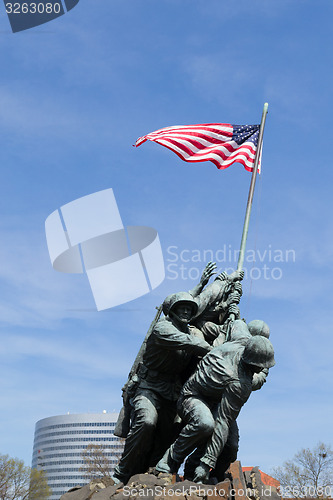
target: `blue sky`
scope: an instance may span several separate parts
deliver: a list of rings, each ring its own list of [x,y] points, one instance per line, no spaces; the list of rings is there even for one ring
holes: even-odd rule
[[[244,262],[248,273],[240,310],[247,319],[263,318],[270,326],[277,362],[262,390],[253,394],[239,416],[241,439],[239,458],[244,466],[258,465],[267,473],[301,448],[314,446],[319,440],[332,444],[332,351],[331,320],[333,275],[331,134],[332,86],[332,3],[328,1],[264,0],[229,2],[222,0],[82,0],[71,12],[43,26],[12,35],[3,6],[0,14],[1,72],[0,84],[1,180],[0,314],[1,328],[0,357],[1,375],[0,452],[20,457],[30,464],[35,421],[57,414],[120,409],[122,386],[157,307],[170,292],[191,289],[197,281],[191,278],[205,266],[204,252],[239,248],[250,174],[237,164],[222,172],[210,163],[187,164],[163,147],[148,142],[137,149],[131,146],[139,136],[165,126],[211,122],[259,123],[264,101],[270,102],[264,140],[262,177],[258,180],[247,248],[257,253],[258,262]],[[76,198],[112,187],[125,225],[149,225],[159,232],[166,265],[166,280],[150,294],[113,309],[97,313],[86,276],[57,273],[51,267],[45,240],[44,221],[51,212]],[[217,264],[222,269],[236,264],[222,261]],[[183,264],[185,280],[180,276]]]

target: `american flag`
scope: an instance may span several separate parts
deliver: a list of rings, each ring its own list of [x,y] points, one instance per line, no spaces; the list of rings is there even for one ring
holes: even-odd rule
[[[184,161],[191,162],[211,161],[216,165],[218,169],[224,169],[236,162],[241,163],[247,171],[252,171],[255,159],[258,142],[259,131],[260,125],[238,125],[215,123],[203,124],[184,126],[173,126],[164,128],[148,134],[139,138],[134,146],[138,147],[147,140],[155,142],[168,148],[174,152]],[[258,170],[260,171],[260,161]]]

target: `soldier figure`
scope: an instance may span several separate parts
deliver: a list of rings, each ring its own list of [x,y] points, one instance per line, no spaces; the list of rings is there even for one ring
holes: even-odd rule
[[[233,350],[228,347],[229,342],[214,348],[210,353],[201,360],[195,372],[186,383],[182,391],[178,404],[178,411],[185,424],[179,436],[156,466],[157,472],[176,472],[185,458],[197,447],[202,450],[200,464],[195,470],[194,481],[204,481],[208,479],[210,470],[215,468],[217,460],[221,455],[228,441],[229,434],[242,407],[251,394],[254,375],[260,373],[263,369],[272,367],[275,363],[273,346],[267,338],[258,335],[250,338],[245,345]]]
[[[198,314],[190,321],[193,328],[193,333],[200,335],[212,345],[218,345],[226,340],[230,320],[232,314],[237,320],[240,316],[238,305],[242,294],[242,288],[241,281],[245,275],[243,271],[237,271],[229,275],[224,272],[220,273],[211,284],[197,294],[196,299],[198,306]]]
[[[234,321],[230,330],[230,339],[217,350],[225,357],[233,357],[237,351],[244,348],[249,339],[253,336],[260,335],[264,337],[269,338],[270,331],[268,326],[263,320],[254,320],[247,324],[242,319]],[[236,419],[230,424],[228,438],[221,454],[218,458],[215,467],[210,473],[210,478],[215,478],[219,481],[224,480],[224,474],[230,464],[236,460],[239,446],[239,433]],[[184,474],[185,479],[193,480],[196,467],[199,465],[204,451],[200,446],[186,459]],[[259,390],[265,382],[269,371],[268,368],[263,368],[259,373],[255,373],[252,380],[252,391]]]
[[[147,341],[146,347],[138,373],[138,381],[137,386],[130,400],[131,408],[131,426],[126,441],[122,457],[114,472],[114,478],[116,482],[125,482],[134,474],[146,471],[149,466],[154,466],[174,439],[173,430],[173,423],[177,413],[177,402],[184,380],[182,376],[191,359],[192,355],[203,356],[211,350],[211,346],[204,340],[192,335],[188,325],[191,318],[197,313],[198,307],[192,296],[186,292],[181,292],[168,297],[163,311],[167,316],[158,321]]]

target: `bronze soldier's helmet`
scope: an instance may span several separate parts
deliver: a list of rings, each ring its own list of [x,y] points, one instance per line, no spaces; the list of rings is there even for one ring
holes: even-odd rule
[[[174,307],[180,303],[188,303],[191,307],[193,312],[192,316],[195,316],[198,310],[198,306],[197,304],[191,295],[187,292],[177,292],[179,293],[172,294],[166,297],[166,298],[163,303],[163,311],[164,315],[170,315],[170,313]]]
[[[275,364],[274,353],[274,349],[272,343],[266,338],[260,335],[256,335],[249,340],[246,345],[243,354],[242,359],[245,363],[263,368],[272,368]]]
[[[162,309],[165,316],[167,316],[169,312],[170,306],[171,301],[173,297],[176,294],[169,294],[165,299],[163,303],[163,305]]]
[[[252,336],[260,335],[267,338],[268,339],[270,335],[270,331],[269,327],[264,321],[260,320],[253,320],[247,324],[248,328]]]

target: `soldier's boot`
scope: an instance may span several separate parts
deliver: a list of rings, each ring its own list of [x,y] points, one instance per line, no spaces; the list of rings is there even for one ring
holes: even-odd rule
[[[111,477],[114,482],[114,484],[118,484],[121,483],[126,484],[130,476],[124,472],[122,472],[120,468],[120,464],[118,464],[115,468]]]
[[[117,477],[116,473],[115,475],[114,473],[111,477],[112,481],[113,479],[114,484],[118,484],[122,483],[124,484],[126,483],[126,479],[124,477],[122,478]]]
[[[180,464],[173,459],[171,455],[170,450],[167,450],[161,460],[157,463],[156,467],[156,471],[159,473],[171,473],[169,474],[177,473],[180,466]]]

